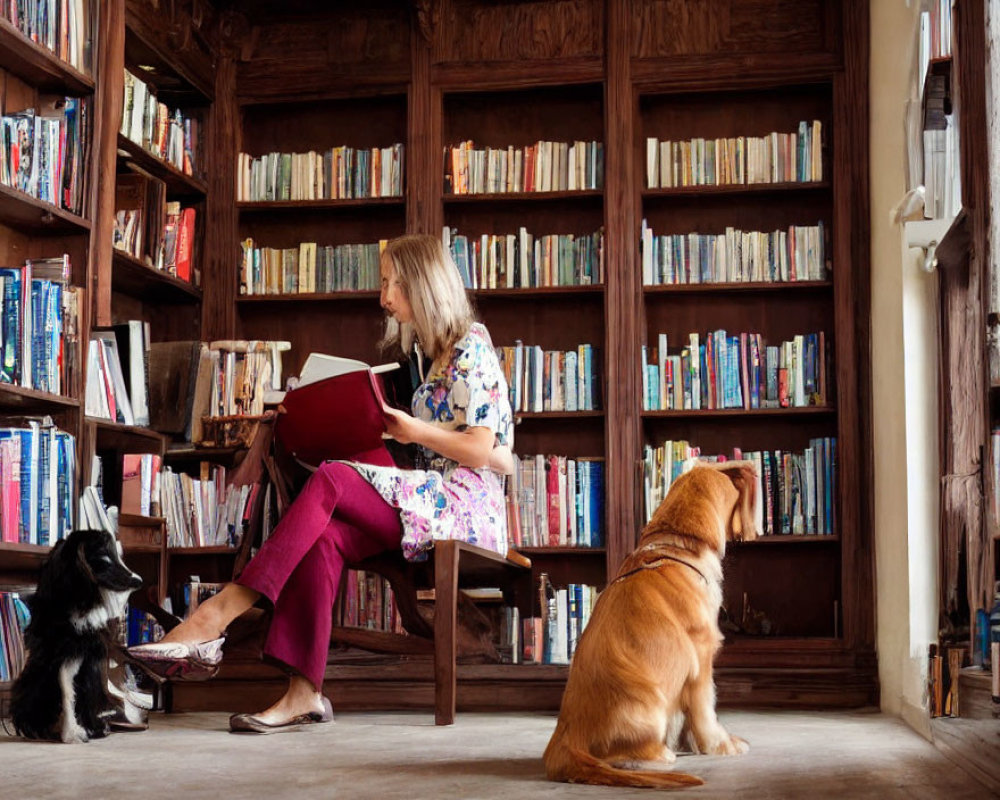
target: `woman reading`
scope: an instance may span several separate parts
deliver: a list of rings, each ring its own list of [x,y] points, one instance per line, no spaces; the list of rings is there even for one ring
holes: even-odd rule
[[[399,547],[407,558],[418,560],[437,539],[458,539],[506,554],[507,538],[503,475],[511,472],[513,427],[507,384],[486,327],[475,321],[458,272],[437,238],[427,235],[407,235],[389,242],[382,256],[380,304],[387,314],[385,343],[409,353],[415,350],[424,368],[409,413],[385,407],[386,430],[399,443],[420,445],[429,469],[405,469],[348,462],[324,462],[310,478],[271,535],[234,583],[198,606],[195,612],[158,642],[129,648],[131,656],[155,673],[202,678],[218,670],[226,626],[264,597],[274,610],[264,652],[292,668],[287,692],[273,706],[259,713],[233,715],[230,730],[265,733],[332,719],[332,704],[321,694],[332,623],[332,609],[344,565]]]

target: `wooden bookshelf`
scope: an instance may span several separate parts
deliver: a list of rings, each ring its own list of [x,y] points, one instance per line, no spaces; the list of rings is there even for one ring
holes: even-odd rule
[[[132,162],[165,183],[169,194],[173,197],[182,198],[204,198],[207,192],[207,185],[199,176],[187,174],[172,164],[161,159],[138,144],[118,133],[117,144],[119,160]]]
[[[0,19],[0,76],[4,85],[3,113],[6,117],[32,108],[38,113],[61,109],[55,98],[72,97],[83,100],[76,109],[82,124],[84,104],[89,118],[88,150],[81,154],[74,167],[82,213],[75,213],[6,185],[0,185],[0,248],[5,254],[1,267],[20,267],[28,259],[58,258],[68,254],[71,268],[63,289],[80,289],[77,328],[80,342],[88,338],[90,288],[96,284],[92,249],[95,224],[95,179],[99,149],[94,122],[101,109],[94,77],[70,65],[39,43],[33,42],[6,19]],[[83,360],[76,361],[80,367],[79,386],[63,372],[60,394],[0,383],[0,427],[27,428],[30,420],[42,422],[50,416],[56,429],[72,435],[77,456],[76,469],[65,468],[62,484],[68,485],[71,519],[65,520],[68,528],[75,522],[79,468],[84,436],[83,409]],[[0,542],[0,590],[31,590],[54,541],[46,541],[47,531],[38,536],[45,544]],[[48,474],[22,454],[21,480],[47,480]],[[85,16],[94,24],[90,31],[81,31],[89,50],[101,35],[94,2]],[[74,352],[71,340],[59,342],[66,360]],[[33,344],[33,358],[20,368],[31,373],[33,361],[42,360]],[[0,706],[7,698],[11,683],[0,684]],[[34,152],[42,147],[33,129],[31,135]],[[54,498],[51,520],[61,516]],[[60,184],[52,187],[61,199],[65,186]],[[61,369],[68,362],[61,357],[55,368]],[[36,326],[45,327],[46,320],[37,318]],[[59,461],[49,467],[55,475]],[[73,176],[67,167],[65,177]]]
[[[165,271],[151,267],[126,252],[114,249],[112,257],[112,275],[111,286],[113,291],[142,301],[167,304],[187,304],[200,302],[202,293],[199,288]]]

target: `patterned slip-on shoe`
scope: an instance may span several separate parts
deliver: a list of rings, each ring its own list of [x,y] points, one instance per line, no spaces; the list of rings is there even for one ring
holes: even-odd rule
[[[139,645],[128,648],[127,652],[136,664],[152,675],[159,678],[183,680],[206,680],[215,676],[222,660],[222,646],[225,640],[225,635],[217,639],[206,642],[192,644],[179,642],[162,642]]]
[[[230,719],[230,731],[234,733],[245,733],[268,734],[292,730],[308,724],[332,722],[333,718],[333,708],[330,700],[325,695],[322,699],[324,709],[322,713],[318,712],[311,712],[297,716],[280,723],[268,723],[253,715],[244,713],[232,715]]]

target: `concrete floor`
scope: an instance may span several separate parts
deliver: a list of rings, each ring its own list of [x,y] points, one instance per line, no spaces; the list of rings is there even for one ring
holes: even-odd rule
[[[556,722],[552,714],[460,714],[454,727],[434,727],[431,713],[339,713],[335,722],[270,736],[230,735],[225,713],[171,714],[153,714],[148,732],[121,734],[83,745],[39,744],[0,735],[0,798],[142,798],[170,800],[260,798],[379,798],[409,800],[437,798],[649,798],[649,790],[579,786],[546,782],[540,757]],[[736,758],[683,756],[675,766],[704,778],[707,785],[683,791],[698,798],[850,798],[963,800],[993,796],[901,722],[875,713],[729,712],[721,716],[728,729],[750,741],[751,753]]]

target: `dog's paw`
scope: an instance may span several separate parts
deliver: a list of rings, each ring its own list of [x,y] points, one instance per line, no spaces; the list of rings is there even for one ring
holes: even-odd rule
[[[743,739],[735,736],[727,735],[713,746],[708,748],[707,753],[715,755],[740,755],[749,751],[749,744]]]
[[[63,726],[61,733],[61,741],[68,744],[76,743],[78,742],[83,743],[88,742],[90,737],[85,729],[74,722],[74,723]]]

